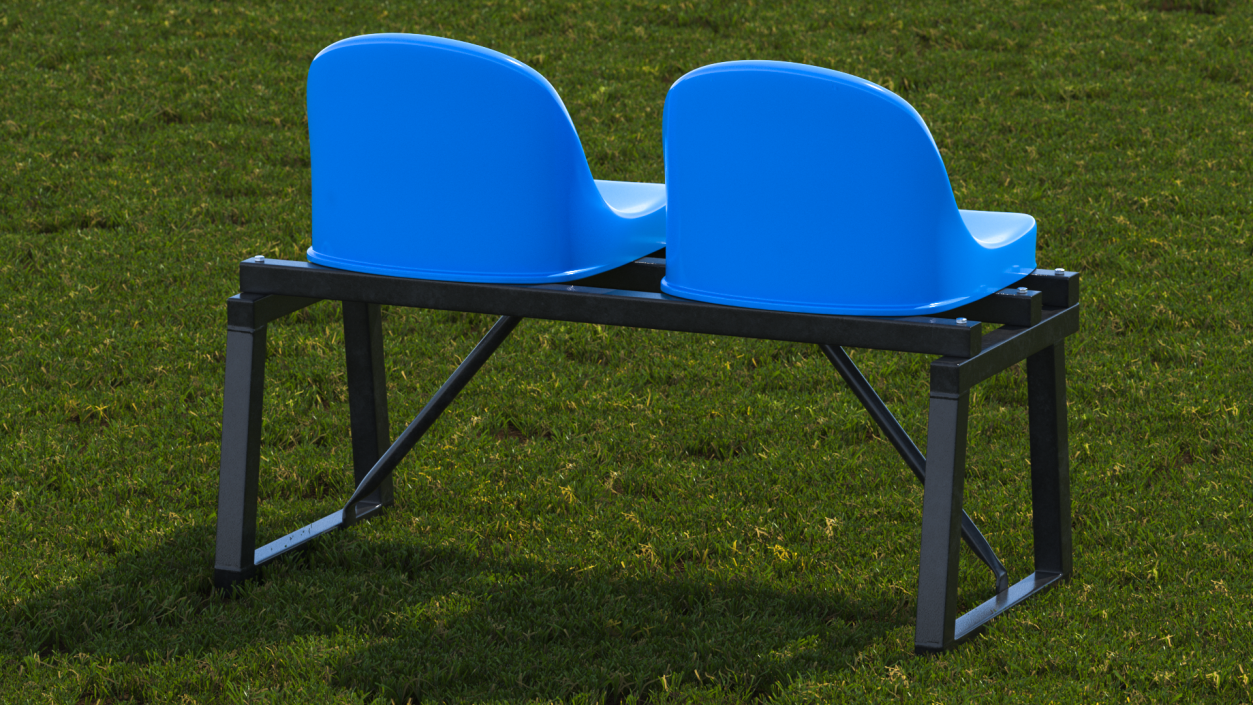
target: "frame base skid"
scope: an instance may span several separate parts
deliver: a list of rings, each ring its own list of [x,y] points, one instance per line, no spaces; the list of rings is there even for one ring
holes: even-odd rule
[[[214,585],[218,588],[228,588],[257,576],[257,568],[284,554],[300,548],[316,537],[344,527],[344,510],[342,509],[254,550],[253,568],[243,571],[235,571],[216,568],[214,576]],[[357,511],[356,522],[380,513],[386,506],[376,502],[361,501],[356,505]]]
[[[1037,571],[956,619],[954,640],[952,644],[942,646],[916,645],[915,653],[919,655],[940,653],[976,637],[984,631],[984,626],[990,621],[1014,606],[1066,579],[1065,574]]]
[[[256,549],[254,556],[254,564],[260,566],[283,554],[299,548],[314,538],[344,526],[344,510],[340,509],[298,530]],[[384,508],[380,503],[363,502],[357,503],[357,513],[355,523],[379,512]]]

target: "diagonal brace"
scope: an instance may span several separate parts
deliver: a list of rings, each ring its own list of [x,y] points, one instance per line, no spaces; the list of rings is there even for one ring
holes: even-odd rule
[[[456,397],[498,347],[503,342],[522,319],[516,316],[505,315],[499,319],[406,428],[362,479],[343,509],[343,526],[350,526],[357,518],[356,505],[379,487],[399,463]]]
[[[300,529],[255,550],[254,565],[260,565],[306,544],[316,537],[334,530],[347,527],[380,511],[383,505],[371,498],[372,494],[381,487],[401,460],[431,426],[522,319],[514,316],[504,316],[498,320],[396,440],[365,475],[344,507]]]
[[[919,480],[925,485],[925,475],[926,459],[842,347],[822,344],[820,348],[837,369],[841,376]],[[979,558],[994,573],[997,594],[1005,592],[1009,586],[1008,573],[988,542],[972,519],[963,510],[961,522],[961,534],[963,539]]]

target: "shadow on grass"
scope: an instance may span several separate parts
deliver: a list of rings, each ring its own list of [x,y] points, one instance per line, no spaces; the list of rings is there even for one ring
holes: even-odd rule
[[[620,566],[580,565],[557,554],[544,562],[511,554],[517,547],[506,542],[430,546],[422,537],[399,541],[376,534],[394,532],[393,513],[351,530],[326,535],[307,550],[267,565],[260,578],[229,595],[210,589],[212,529],[199,526],[168,532],[154,548],[119,553],[108,568],[27,597],[4,611],[10,656],[74,657],[94,662],[102,674],[110,663],[130,664],[129,679],[102,677],[86,684],[84,696],[122,696],[169,685],[161,674],[176,670],[225,672],[221,679],[280,687],[299,673],[316,673],[327,685],[405,703],[406,699],[571,699],[581,694],[609,703],[631,695],[652,698],[680,686],[719,690],[734,699],[760,696],[808,671],[846,671],[863,649],[912,620],[912,600],[883,588],[849,597],[789,579],[754,578],[716,578],[704,567],[680,566],[673,572],[643,573]],[[230,682],[183,685],[184,691],[231,688]],[[228,668],[187,668],[179,659],[228,664]]]

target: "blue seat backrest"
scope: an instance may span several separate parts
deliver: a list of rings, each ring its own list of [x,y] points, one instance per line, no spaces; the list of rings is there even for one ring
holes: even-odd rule
[[[503,54],[459,41],[419,35],[385,34],[349,38],[327,47],[314,60],[308,74],[308,114],[312,168],[314,249],[322,256],[384,263],[420,250],[420,269],[450,272],[473,270],[520,272],[552,269],[554,253],[569,253],[570,194],[595,195],[595,187],[571,118],[551,85],[538,72]]]
[[[812,299],[815,283],[839,286],[841,304],[876,306],[897,295],[903,301],[937,295],[935,269],[946,265],[971,239],[957,208],[941,156],[923,120],[911,106],[893,93],[863,79],[814,66],[768,61],[747,61],[707,66],[683,76],[671,89],[665,105],[665,162],[669,207],[667,229],[669,278],[697,290],[710,286],[727,292],[726,281],[762,281],[760,297],[783,301]],[[874,285],[891,279],[891,291]]]

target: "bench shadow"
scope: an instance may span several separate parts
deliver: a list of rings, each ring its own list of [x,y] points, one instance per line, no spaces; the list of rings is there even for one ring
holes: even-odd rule
[[[680,687],[714,689],[734,701],[763,695],[809,671],[847,671],[864,649],[912,622],[912,600],[885,588],[848,597],[830,588],[782,589],[764,578],[716,578],[702,566],[684,566],[671,573],[643,573],[618,566],[578,565],[575,559],[540,562],[511,554],[508,542],[432,546],[419,537],[402,542],[378,536],[370,527],[390,520],[386,514],[348,531],[329,534],[265,567],[259,579],[229,593],[211,588],[213,527],[189,526],[166,533],[159,545],[117,554],[107,567],[13,602],[3,612],[9,654],[19,661],[35,652],[46,658],[79,656],[98,662],[167,663],[180,658],[198,660],[246,651],[254,662],[265,663],[267,650],[278,654],[314,637],[336,647],[321,650],[328,684],[388,700],[585,700],[615,702],[626,697],[658,699]],[[83,697],[124,699],[152,686],[130,668],[131,678],[88,678]]]

